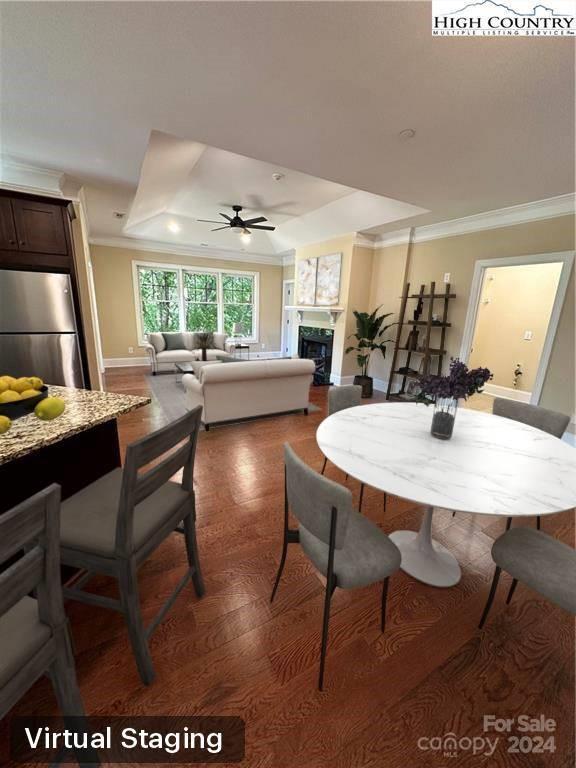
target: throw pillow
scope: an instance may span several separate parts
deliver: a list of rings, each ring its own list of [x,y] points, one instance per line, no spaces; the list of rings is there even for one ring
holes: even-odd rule
[[[149,342],[154,348],[156,353],[162,352],[166,348],[166,344],[162,333],[151,333],[147,336]]]
[[[176,333],[172,332],[170,333],[164,333],[162,334],[164,338],[166,346],[166,350],[170,351],[173,350],[182,350],[186,348],[184,337],[182,333]]]

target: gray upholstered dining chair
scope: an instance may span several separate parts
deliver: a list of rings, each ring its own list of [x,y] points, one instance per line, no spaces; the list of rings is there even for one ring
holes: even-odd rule
[[[334,386],[329,389],[328,396],[328,416],[340,411],[360,405],[361,401],[362,388],[357,385],[344,385],[340,386]],[[364,492],[364,483],[361,483],[360,488],[359,505],[357,506],[361,512]],[[321,471],[322,476],[324,474],[327,464],[327,457],[325,457]],[[387,495],[384,491],[383,498],[383,506],[385,512],[386,510]],[[346,480],[348,480],[348,474],[346,474]]]
[[[570,421],[570,416],[534,405],[501,398],[495,398],[493,404],[493,414],[532,426],[558,438],[562,437]],[[512,522],[512,517],[507,518],[506,530],[510,529]],[[541,518],[537,515],[537,528],[541,529]]]
[[[72,588],[65,589],[65,596],[88,604],[120,611],[125,618],[140,677],[145,684],[150,684],[155,677],[147,640],[171,607],[190,578],[199,597],[205,593],[197,550],[195,526],[195,498],[193,484],[194,461],[202,408],[198,407],[182,417],[127,447],[124,469],[115,469],[63,502],[61,516],[61,555],[63,563],[86,571]],[[144,627],[140,606],[137,576],[137,569],[181,523],[182,521],[188,560],[188,568],[173,592],[148,627]],[[81,589],[95,572],[118,579],[120,600],[89,593]],[[183,468],[182,482],[177,484],[169,479]],[[157,462],[151,468],[143,469],[152,462]]]
[[[553,603],[576,615],[576,551],[571,547],[540,531],[524,527],[519,527],[507,531],[493,543],[492,554],[496,567],[488,599],[481,618],[479,628],[483,627],[493,603],[502,569],[508,572],[513,579],[506,601],[509,605],[519,580]]]
[[[285,564],[288,544],[299,542],[307,557],[326,578],[326,582],[318,688],[323,691],[324,670],[328,635],[331,596],[337,587],[347,589],[365,586],[382,581],[381,630],[385,628],[386,601],[389,576],[400,568],[401,554],[395,544],[375,525],[352,508],[352,495],[350,490],[317,473],[300,460],[290,446],[285,444],[285,492],[283,548],[279,567],[271,596],[273,602]],[[289,528],[289,509],[299,521],[298,530]]]
[[[77,681],[66,616],[64,610],[60,574],[59,525],[60,487],[53,484],[0,516],[0,563],[5,567],[0,576],[0,718],[2,718],[42,675],[47,674],[50,678],[67,727],[77,731],[82,730],[80,718],[85,717],[84,709]],[[98,756],[93,752],[90,757],[91,764],[99,764]]]

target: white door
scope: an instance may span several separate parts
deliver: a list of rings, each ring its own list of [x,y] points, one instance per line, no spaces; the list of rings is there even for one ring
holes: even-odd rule
[[[283,357],[291,357],[294,353],[294,341],[295,335],[296,313],[292,310],[285,309],[286,307],[294,305],[294,280],[283,280],[283,300],[282,305],[283,309],[282,322],[281,347],[281,352]]]

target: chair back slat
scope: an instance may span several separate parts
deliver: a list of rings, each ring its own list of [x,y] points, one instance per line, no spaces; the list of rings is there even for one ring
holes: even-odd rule
[[[328,398],[328,416],[336,412],[360,405],[361,403],[362,388],[358,385],[343,385],[341,386],[334,386],[329,389]]]
[[[39,547],[34,547],[4,571],[0,575],[0,616],[10,610],[16,603],[35,589],[44,577],[45,563],[44,550]]]
[[[126,456],[122,479],[122,485],[116,529],[116,541],[115,550],[118,556],[127,556],[133,552],[133,521],[135,507],[164,485],[175,474],[183,468],[182,488],[189,493],[193,492],[193,469],[201,415],[201,405],[183,416],[157,431],[129,445],[126,450]],[[142,468],[154,461],[158,461],[152,468],[141,472]],[[184,445],[178,445],[184,441]]]
[[[0,615],[6,612],[19,600],[33,591],[37,591],[39,613],[41,620],[53,627],[65,621],[61,589],[59,537],[60,486],[53,484],[5,513],[0,519],[0,565],[24,549],[26,553],[7,567],[0,575]]]
[[[189,442],[148,471],[140,474],[137,479],[135,491],[135,505],[141,502],[161,487],[172,478],[177,471],[185,465],[189,458],[191,447]]]
[[[286,491],[289,508],[302,526],[325,544],[329,544],[332,513],[332,509],[337,509],[337,521],[335,541],[335,549],[343,548],[350,513],[352,509],[352,495],[349,490],[314,471],[297,456],[289,445],[285,444]]]
[[[493,404],[493,413],[499,416],[520,422],[532,426],[561,439],[570,421],[570,416],[538,406],[507,399],[503,398],[495,398]]]

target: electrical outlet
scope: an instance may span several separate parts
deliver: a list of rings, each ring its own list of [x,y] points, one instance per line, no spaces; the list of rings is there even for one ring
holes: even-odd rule
[[[130,346],[128,348],[128,352],[129,354],[133,354],[134,352],[134,347]]]
[[[451,275],[452,274],[448,272],[444,274],[443,282],[446,284],[450,282]]]
[[[524,340],[532,340],[533,338],[533,332],[530,330],[526,330],[524,333]]]
[[[264,350],[266,349],[266,344],[264,343],[261,344],[261,349]]]

